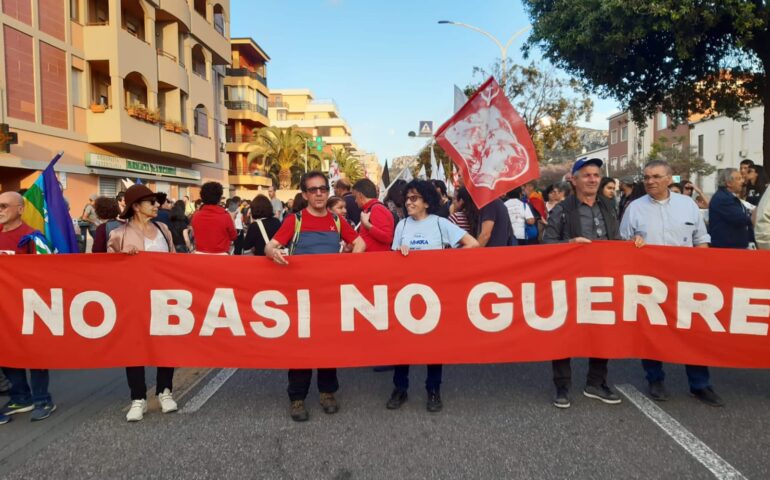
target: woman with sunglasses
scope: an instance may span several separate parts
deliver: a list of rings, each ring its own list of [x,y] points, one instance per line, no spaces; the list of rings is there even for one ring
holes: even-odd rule
[[[686,180],[681,183],[682,194],[692,198],[700,209],[708,209],[709,203],[709,198],[696,186],[689,180]],[[693,191],[696,195],[693,199]]]
[[[408,216],[400,221],[395,229],[392,249],[400,251],[403,256],[408,256],[411,250],[434,250],[457,247],[468,248],[480,247],[478,241],[464,230],[446,219],[435,214],[440,208],[439,194],[430,182],[422,180],[413,180],[405,186],[405,208]],[[426,387],[428,398],[426,407],[429,412],[439,412],[443,406],[440,395],[440,388],[442,377],[442,365],[427,365]],[[408,398],[407,392],[409,384],[409,365],[395,366],[393,379],[394,389],[385,406],[389,409],[398,409]]]
[[[154,192],[143,185],[133,185],[125,193],[125,208],[119,217],[127,221],[110,232],[107,249],[108,253],[123,253],[134,255],[141,251],[150,252],[175,253],[174,242],[170,231],[165,224],[154,221],[158,213],[159,206]],[[141,366],[125,367],[132,402],[125,419],[130,422],[141,421],[147,409],[145,374],[145,367]],[[172,396],[174,368],[169,367],[157,367],[156,391],[163,414],[177,411],[177,405]]]

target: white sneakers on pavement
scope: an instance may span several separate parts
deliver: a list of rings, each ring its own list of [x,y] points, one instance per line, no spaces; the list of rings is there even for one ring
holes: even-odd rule
[[[129,422],[134,422],[143,420],[143,415],[147,410],[147,403],[145,399],[141,399],[137,400],[133,400],[130,407],[125,419]]]
[[[171,391],[168,389],[164,389],[164,391],[159,394],[158,397],[161,408],[162,413],[168,413],[172,412],[177,411],[178,407],[177,404],[173,398]]]

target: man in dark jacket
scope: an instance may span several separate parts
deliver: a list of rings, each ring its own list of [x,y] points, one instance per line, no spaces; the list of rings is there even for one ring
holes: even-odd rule
[[[718,178],[718,190],[713,196],[709,205],[709,225],[708,230],[711,237],[711,247],[726,248],[747,249],[754,236],[751,215],[738,196],[742,190],[744,182],[740,172],[732,167],[720,171]]]
[[[597,158],[583,158],[574,163],[572,173],[575,193],[558,204],[551,210],[543,237],[543,243],[590,243],[594,240],[620,240],[618,220],[611,202],[603,196],[598,194],[602,173],[601,168],[604,162]],[[583,393],[586,397],[596,399],[608,404],[620,404],[622,399],[606,385],[608,359],[590,358],[588,376]],[[553,379],[557,392],[552,404],[558,408],[570,408],[569,389],[571,385],[571,358],[552,360]]]

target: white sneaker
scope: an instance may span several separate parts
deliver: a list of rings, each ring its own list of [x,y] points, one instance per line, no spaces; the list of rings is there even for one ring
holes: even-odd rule
[[[147,410],[147,402],[143,399],[138,400],[133,400],[130,408],[126,416],[126,420],[129,422],[134,422],[143,420],[143,415]]]
[[[172,412],[177,411],[178,407],[177,404],[173,398],[171,391],[168,389],[164,389],[164,391],[158,395],[159,402],[161,406],[162,413],[168,413]]]

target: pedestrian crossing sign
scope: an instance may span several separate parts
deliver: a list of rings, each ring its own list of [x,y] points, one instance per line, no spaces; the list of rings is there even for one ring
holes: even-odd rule
[[[419,124],[419,136],[424,136],[428,137],[433,135],[433,122],[431,121],[420,121]]]

